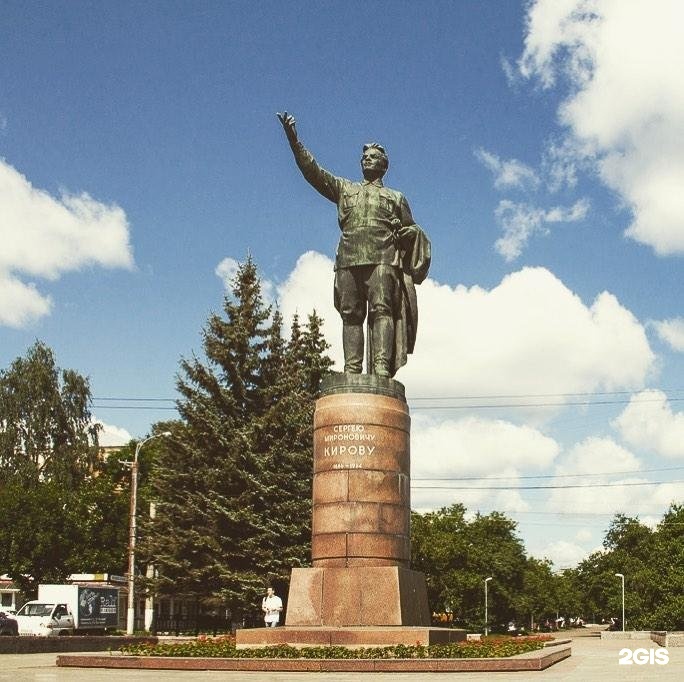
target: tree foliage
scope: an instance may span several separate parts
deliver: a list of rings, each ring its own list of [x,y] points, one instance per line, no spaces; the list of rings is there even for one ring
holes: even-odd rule
[[[0,372],[0,571],[6,573],[28,594],[32,594],[40,582],[64,580],[69,573],[90,570],[121,572],[125,564],[126,524],[127,513],[126,496],[116,493],[127,487],[121,469],[116,464],[103,461],[99,456],[97,429],[90,412],[91,393],[88,380],[73,370],[59,370],[52,349],[37,341],[23,357],[16,359],[9,368]]]
[[[153,588],[162,593],[182,594],[208,604],[227,606],[236,616],[256,604],[267,580],[288,580],[290,568],[307,563],[310,542],[312,421],[314,398],[322,375],[330,366],[319,318],[313,313],[303,327],[295,317],[288,339],[284,338],[282,316],[263,303],[260,281],[254,263],[249,259],[237,272],[230,294],[225,296],[222,314],[211,314],[203,331],[204,358],[183,359],[178,380],[180,420],[162,426],[174,435],[162,443],[152,471],[151,493],[155,502],[155,517],[147,523],[141,545],[143,558],[154,562],[158,575]]]
[[[684,630],[684,506],[672,504],[658,525],[653,530],[636,519],[620,514],[615,516],[606,534],[603,552],[593,553],[571,572],[575,591],[580,597],[583,610],[588,613],[597,614],[604,618],[621,616],[622,604],[621,579],[614,574],[619,573],[625,575],[625,628],[630,629],[655,629]]]
[[[28,351],[25,357],[17,358],[7,370],[0,371],[0,476],[4,481],[10,477],[21,480],[28,484],[43,481],[52,481],[71,488],[84,479],[95,463],[97,456],[97,426],[92,422],[90,410],[91,394],[88,380],[73,370],[61,370],[56,366],[54,352],[42,342],[36,342]]]
[[[554,619],[558,615],[566,618],[579,616],[595,622],[621,617],[622,604],[621,581],[615,574],[620,573],[625,575],[625,619],[627,629],[684,630],[684,506],[673,504],[653,530],[636,519],[617,513],[605,534],[603,551],[593,553],[573,569],[554,571],[550,561],[525,556],[524,549],[515,533],[515,523],[497,512],[468,519],[464,506],[458,504],[434,512],[412,515],[413,567],[425,572],[430,606],[433,612],[453,612],[455,624],[481,629],[484,624],[483,581],[489,575],[489,624],[497,627],[510,620],[524,627]]]
[[[493,580],[488,583],[489,623],[500,624],[516,618],[517,599],[524,585],[526,562],[523,544],[515,532],[517,524],[498,512],[466,519],[466,508],[459,503],[449,507],[424,514],[412,514],[412,564],[415,569],[425,573],[431,610],[436,613],[452,613],[455,622],[465,626],[482,627],[484,623],[484,579],[491,576]]]

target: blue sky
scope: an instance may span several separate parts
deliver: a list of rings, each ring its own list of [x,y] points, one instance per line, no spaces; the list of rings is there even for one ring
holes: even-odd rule
[[[433,240],[431,279],[420,288],[421,324],[416,352],[398,378],[406,384],[414,416],[413,449],[414,505],[422,509],[463,499],[471,509],[504,509],[518,520],[529,550],[568,566],[598,545],[611,514],[619,510],[655,521],[671,500],[683,500],[684,463],[684,324],[682,270],[684,247],[684,97],[679,81],[684,55],[674,29],[684,19],[679,2],[661,0],[658,11],[618,0],[399,2],[153,2],[3,2],[0,41],[0,366],[5,367],[39,338],[55,349],[59,364],[90,375],[97,413],[112,439],[144,435],[152,422],[172,416],[167,403],[134,399],[172,399],[179,358],[201,350],[200,330],[210,311],[220,309],[226,274],[250,252],[286,315],[316,307],[327,316],[326,332],[339,356],[339,322],[331,307],[331,262],[338,236],[334,209],[299,176],[274,112],[293,111],[301,138],[326,169],[356,179],[361,145],[375,139],[387,148],[391,164],[385,183],[406,193],[416,220]],[[484,491],[420,490],[419,485],[557,485],[607,483],[607,488]],[[654,481],[662,485],[613,486]]]

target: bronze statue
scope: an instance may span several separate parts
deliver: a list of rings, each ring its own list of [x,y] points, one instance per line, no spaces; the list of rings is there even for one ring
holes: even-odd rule
[[[415,286],[426,278],[430,263],[430,242],[420,227],[415,224],[407,201],[402,193],[384,186],[382,180],[388,168],[388,157],[383,147],[375,142],[364,145],[361,160],[363,182],[355,182],[333,175],[319,166],[311,154],[298,139],[294,117],[286,112],[278,115],[299,168],[307,181],[322,195],[337,205],[339,225],[342,233],[338,244],[335,267],[334,302],[343,322],[344,372],[361,373],[364,348],[363,324],[368,311],[368,334],[367,373],[391,378],[406,361],[407,353],[413,353],[417,324],[417,310]]]

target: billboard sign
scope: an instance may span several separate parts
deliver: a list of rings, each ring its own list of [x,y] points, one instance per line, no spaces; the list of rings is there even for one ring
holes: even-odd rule
[[[78,627],[99,627],[116,628],[118,624],[118,589],[112,588],[78,586]]]

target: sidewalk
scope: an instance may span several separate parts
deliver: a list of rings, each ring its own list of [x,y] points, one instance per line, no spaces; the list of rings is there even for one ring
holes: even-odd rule
[[[176,682],[263,682],[310,682],[322,680],[326,682],[443,682],[453,678],[458,682],[486,682],[490,679],[521,682],[547,682],[551,680],[583,682],[598,680],[602,682],[663,681],[678,681],[684,679],[684,648],[669,648],[669,664],[618,665],[619,653],[622,648],[657,649],[655,643],[648,641],[602,641],[599,637],[584,637],[573,638],[571,657],[544,671],[531,673],[340,673],[279,673],[148,671],[77,669],[55,667],[55,654],[1,655],[0,660],[0,682],[156,682],[161,679]]]

